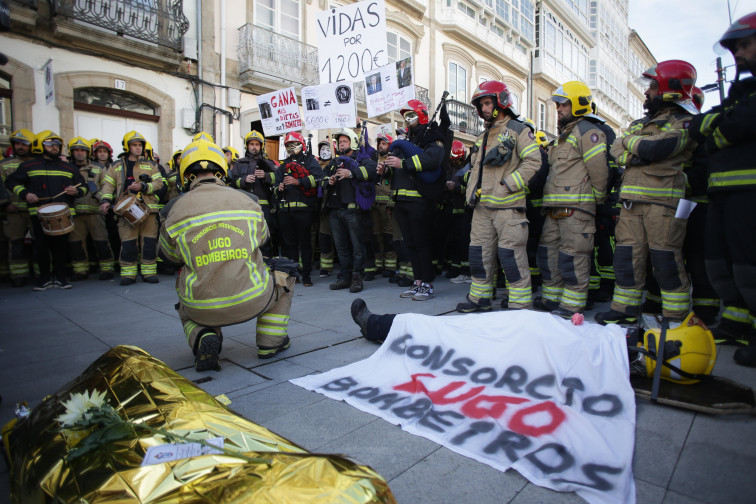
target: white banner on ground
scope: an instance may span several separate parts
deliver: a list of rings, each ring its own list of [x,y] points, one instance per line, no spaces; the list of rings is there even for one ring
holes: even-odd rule
[[[380,68],[373,72],[366,75],[365,80],[368,117],[374,117],[404,107],[408,101],[415,98],[414,78],[412,71],[412,56]]]
[[[290,131],[300,131],[303,127],[299,107],[296,98],[294,87],[288,88],[258,96],[256,100],[260,111],[261,120],[265,136],[275,136],[284,134]]]
[[[318,54],[321,83],[329,83],[360,80],[366,74],[381,66],[386,65],[388,61],[385,4],[384,0],[367,0],[337,8],[332,8],[319,12],[316,17],[318,40]]]
[[[560,491],[574,491],[590,503],[635,502],[635,489],[632,473],[635,420],[635,399],[628,379],[629,369],[624,331],[616,325],[602,326],[591,324],[577,326],[546,313],[523,311],[444,317],[403,314],[395,317],[388,338],[369,359],[320,374],[290,380],[294,384],[347,403],[363,411],[379,416],[411,433],[430,439],[452,450],[503,471],[512,467],[535,484]]]
[[[308,129],[331,129],[354,128],[356,121],[356,112],[353,85],[350,81],[342,83],[328,83],[315,86],[303,87],[301,93],[302,97],[304,121]]]

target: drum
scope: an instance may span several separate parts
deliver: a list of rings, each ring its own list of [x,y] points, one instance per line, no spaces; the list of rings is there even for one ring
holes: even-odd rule
[[[126,219],[132,226],[136,226],[145,220],[146,220],[150,213],[150,210],[148,206],[134,195],[128,195],[117,203],[113,210],[118,215]]]
[[[48,235],[55,236],[67,234],[73,231],[74,225],[69,206],[64,203],[49,203],[38,207],[38,216],[43,232]]]

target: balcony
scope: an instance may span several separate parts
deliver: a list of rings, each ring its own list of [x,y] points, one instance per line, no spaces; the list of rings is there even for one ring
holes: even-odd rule
[[[239,40],[237,51],[241,84],[256,92],[263,93],[282,88],[286,85],[307,86],[318,84],[319,80],[317,48],[288,37],[283,36],[269,30],[250,24],[246,24],[239,28]]]
[[[478,136],[483,130],[483,120],[479,117],[475,107],[465,103],[454,100],[446,100],[447,109],[451,122],[451,129],[474,136]]]
[[[183,13],[183,0],[51,0],[51,5],[56,16],[68,17],[76,21],[92,25],[140,40],[179,51],[183,51],[183,36],[189,28],[189,22]]]

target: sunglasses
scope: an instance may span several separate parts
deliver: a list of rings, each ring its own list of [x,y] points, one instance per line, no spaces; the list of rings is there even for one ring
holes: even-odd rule
[[[408,111],[403,114],[404,119],[406,123],[410,124],[417,120],[418,119],[418,115],[416,112],[412,111]]]

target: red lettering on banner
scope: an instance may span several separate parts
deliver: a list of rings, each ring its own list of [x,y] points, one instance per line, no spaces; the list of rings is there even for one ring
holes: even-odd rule
[[[436,392],[427,392],[428,396],[434,404],[439,405],[449,404],[468,400],[477,395],[484,390],[484,386],[475,387],[469,390],[468,392],[453,398],[446,397],[448,393],[450,393],[465,385],[464,381],[459,381],[457,382],[452,382]]]
[[[551,401],[547,401],[525,408],[516,412],[509,422],[508,427],[515,432],[523,435],[537,437],[544,434],[548,434],[552,432],[565,420],[566,416],[564,412],[555,404]],[[540,426],[529,425],[525,423],[526,417],[539,412],[546,412],[551,416],[551,421],[547,424]]]
[[[525,398],[502,396],[479,395],[462,406],[461,411],[465,416],[476,419],[480,419],[486,417],[497,418],[501,417],[506,410],[509,404],[519,404],[530,401]],[[492,403],[489,405],[485,405],[481,403]]]
[[[419,380],[420,377],[428,377],[435,378],[435,375],[428,373],[417,373],[411,375],[411,381],[406,383],[394,386],[393,389],[396,390],[403,391],[415,394],[416,393],[421,393],[429,394],[428,389]]]

